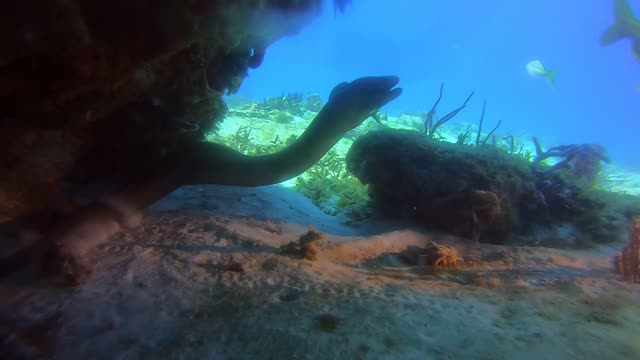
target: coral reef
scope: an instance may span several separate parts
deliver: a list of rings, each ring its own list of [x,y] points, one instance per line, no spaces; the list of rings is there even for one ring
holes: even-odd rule
[[[300,177],[296,178],[295,190],[304,194],[315,204],[326,213],[333,215],[344,214],[350,222],[360,222],[368,218],[373,214],[368,193],[368,187],[362,184],[347,171],[344,157],[338,155],[336,150],[332,149],[319,161]]]
[[[640,283],[640,218],[636,218],[630,231],[628,244],[624,247],[620,253],[618,253],[615,260],[617,271],[620,274],[627,280],[633,282]]]
[[[484,100],[481,114],[478,125],[478,130],[476,136],[475,142],[475,146],[478,146],[487,144],[488,139],[492,137],[492,144],[496,144],[494,133],[501,124],[501,120],[499,120],[495,127],[487,134],[483,140],[481,140],[482,130],[483,123],[486,110],[486,100]],[[511,147],[511,153],[512,151],[512,146]]]
[[[373,132],[356,139],[346,158],[348,170],[369,188],[375,210],[388,217],[400,217],[413,219],[423,224],[436,227],[455,234],[483,242],[504,243],[515,241],[527,243],[544,229],[549,230],[544,239],[537,238],[534,243],[557,246],[585,246],[593,243],[610,242],[619,239],[632,214],[640,214],[637,198],[627,201],[626,197],[595,190],[580,183],[560,172],[543,172],[533,171],[530,163],[520,156],[489,145],[473,146],[437,141],[415,131],[385,129]],[[560,234],[568,226],[575,235],[577,243],[566,242]]]

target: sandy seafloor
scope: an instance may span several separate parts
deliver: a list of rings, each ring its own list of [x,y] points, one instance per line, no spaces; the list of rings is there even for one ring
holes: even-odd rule
[[[624,283],[612,271],[611,258],[622,244],[589,250],[566,250],[474,244],[451,236],[391,225],[347,227],[320,211],[304,196],[279,186],[248,188],[195,186],[182,188],[147,210],[142,227],[120,233],[90,254],[96,270],[84,284],[74,288],[62,288],[4,278],[1,285],[2,343],[3,359],[17,356],[16,348],[33,358],[80,359],[608,359],[640,359],[640,285]],[[431,241],[454,245],[464,261],[454,269],[406,266],[396,254],[409,246],[423,246]],[[279,254],[275,248],[298,238],[311,224],[324,233],[317,262]],[[334,331],[322,327],[318,317],[337,319]],[[242,265],[243,272],[229,271],[225,266],[231,257]]]

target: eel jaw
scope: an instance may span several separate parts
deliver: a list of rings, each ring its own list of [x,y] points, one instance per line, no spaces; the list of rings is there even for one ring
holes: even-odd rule
[[[398,97],[402,92],[402,88],[394,88],[399,82],[398,76],[379,76],[377,77],[365,77],[357,79],[351,82],[345,82],[338,85],[332,91],[325,109],[333,114],[331,121],[340,121],[340,124],[334,124],[345,133],[361,124],[369,115]]]
[[[403,90],[401,89],[403,88],[392,88],[388,93],[385,99],[385,101],[384,105],[392,101],[401,95]]]

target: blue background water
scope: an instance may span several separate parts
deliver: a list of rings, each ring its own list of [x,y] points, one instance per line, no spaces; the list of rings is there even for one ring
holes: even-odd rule
[[[602,48],[599,43],[602,32],[613,23],[613,1],[547,0],[487,0],[483,1],[461,0],[434,1],[414,0],[353,0],[353,5],[342,15],[334,16],[332,4],[328,1],[322,16],[297,35],[283,39],[271,46],[261,68],[252,71],[238,93],[256,100],[289,92],[320,93],[325,99],[335,84],[362,76],[394,74],[400,76],[404,94],[384,109],[392,113],[427,111],[436,99],[440,82],[445,81],[444,96],[438,108],[440,116],[458,106],[473,89],[477,92],[468,107],[452,121],[478,121],[483,99],[487,100],[486,127],[492,127],[501,118],[501,133],[532,134],[542,137],[544,146],[572,143],[599,143],[606,146],[615,163],[640,169],[640,65],[631,55],[629,39]],[[559,69],[555,87],[543,79],[529,77],[524,66],[533,59],[540,59],[547,69]],[[640,14],[640,4],[636,0],[632,5],[636,14]]]

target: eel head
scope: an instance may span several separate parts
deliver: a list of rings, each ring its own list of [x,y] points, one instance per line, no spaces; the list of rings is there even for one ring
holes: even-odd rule
[[[402,88],[393,88],[399,83],[399,78],[395,76],[381,76],[379,77],[365,77],[357,79],[351,82],[344,82],[336,86],[332,91],[324,110],[328,111],[330,115],[323,121],[330,122],[336,122],[331,127],[340,128],[344,133],[358,126],[368,117],[374,112],[399,96],[402,92]]]

